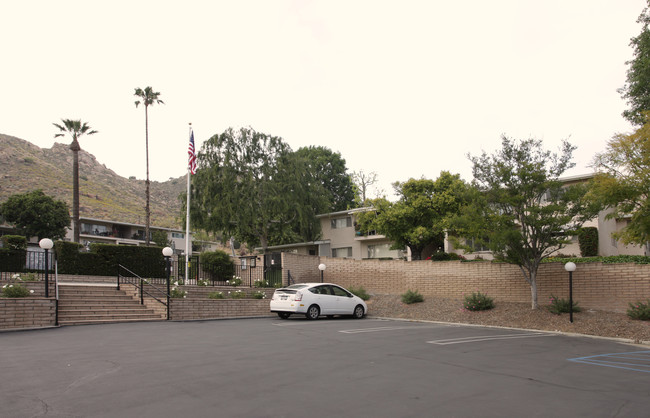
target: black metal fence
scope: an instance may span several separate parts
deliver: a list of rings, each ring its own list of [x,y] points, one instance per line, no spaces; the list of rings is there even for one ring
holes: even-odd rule
[[[261,264],[255,265],[238,263],[229,268],[202,263],[196,258],[191,259],[187,265],[187,271],[185,259],[181,256],[173,256],[169,258],[170,268],[170,277],[172,285],[185,285],[222,286],[232,285],[234,280],[238,286],[253,287],[279,287],[282,283],[282,267],[278,264],[265,265]],[[166,285],[166,278],[156,278],[146,277],[150,284]],[[122,276],[127,277],[129,272],[121,272]]]
[[[276,287],[282,284],[282,270],[281,266],[268,266],[260,265],[256,266],[236,264],[232,270],[226,269],[226,271],[201,262],[197,260],[191,260],[187,268],[187,277],[185,277],[186,271],[185,264],[185,260],[179,257],[178,259],[170,258],[170,276],[173,283],[193,285],[220,286],[231,285],[235,280],[239,286],[256,287]]]

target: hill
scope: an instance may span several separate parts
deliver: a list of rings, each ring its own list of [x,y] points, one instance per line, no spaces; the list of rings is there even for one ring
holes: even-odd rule
[[[0,133],[0,202],[4,202],[12,195],[42,189],[44,193],[67,203],[71,212],[72,208],[72,153],[69,149],[69,144],[55,143],[51,149],[43,149],[27,141]],[[93,155],[81,150],[79,156],[80,198],[80,216],[85,217],[140,224],[145,224],[145,181],[121,177],[104,165],[99,163]],[[184,176],[164,182],[152,181],[150,193],[151,225],[157,226],[183,229],[181,219],[182,202],[178,197],[185,192],[186,185]]]

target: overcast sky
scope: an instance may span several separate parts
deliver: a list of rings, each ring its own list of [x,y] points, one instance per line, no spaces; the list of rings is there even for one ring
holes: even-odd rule
[[[628,41],[641,31],[636,19],[645,6],[645,0],[467,0],[463,1],[365,0],[121,1],[0,1],[2,60],[0,67],[0,133],[19,137],[42,147],[52,147],[57,129],[51,124],[63,118],[83,120],[100,133],[80,139],[81,147],[120,175],[145,178],[144,108],[135,108],[134,88],[152,86],[166,104],[150,107],[150,178],[160,182],[187,172],[188,122],[192,122],[198,147],[211,136],[232,127],[250,126],[259,131],[281,137],[295,150],[306,145],[324,146],[341,153],[350,171],[377,172],[383,191],[391,194],[393,182],[423,177],[435,180],[444,169],[471,181],[471,165],[466,155],[499,150],[501,134],[521,139],[532,137],[544,140],[548,149],[557,150],[562,138],[578,146],[574,160],[578,166],[566,175],[586,174],[592,159],[615,133],[632,130],[620,113],[627,107],[616,90],[625,84],[626,61],[633,57]]]

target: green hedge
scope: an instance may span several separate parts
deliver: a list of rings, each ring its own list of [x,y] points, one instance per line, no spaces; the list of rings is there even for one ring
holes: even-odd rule
[[[12,249],[0,248],[0,271],[5,272],[23,272],[25,267],[26,255],[26,250],[16,250]]]
[[[584,227],[579,230],[578,233],[579,246],[582,257],[594,257],[598,255],[598,248],[599,244],[598,239],[598,229],[595,227]]]
[[[1,237],[2,243],[2,247],[6,249],[21,250],[26,250],[27,246],[27,240],[25,236],[17,235],[5,235]]]

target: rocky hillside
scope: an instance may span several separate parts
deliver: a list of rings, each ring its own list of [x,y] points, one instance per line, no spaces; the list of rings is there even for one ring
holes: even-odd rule
[[[69,144],[55,143],[51,149],[43,149],[22,139],[0,134],[0,202],[5,202],[10,195],[41,189],[47,194],[59,200],[66,201],[71,211],[72,205],[72,153],[69,149]],[[80,200],[80,216],[141,224],[145,224],[145,180],[125,179],[96,160],[95,156],[82,150],[79,154]],[[185,192],[185,178],[181,177],[164,182],[151,181],[151,225],[182,228],[181,224],[182,204],[178,196]]]

